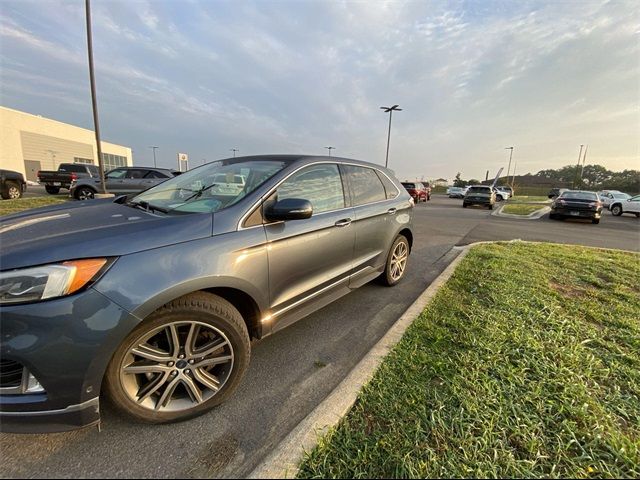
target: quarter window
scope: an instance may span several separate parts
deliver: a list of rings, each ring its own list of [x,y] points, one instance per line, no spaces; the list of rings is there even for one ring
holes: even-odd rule
[[[385,189],[380,179],[374,170],[370,168],[361,167],[350,165],[345,165],[345,169],[352,189],[354,206],[361,205],[378,201],[385,200],[387,196]]]
[[[387,199],[391,199],[396,198],[399,194],[398,188],[395,185],[387,176],[377,170],[376,173],[382,182],[384,187]]]
[[[294,174],[279,186],[277,192],[277,197],[279,201],[284,199],[295,198],[308,200],[312,205],[314,214],[334,210],[340,209],[345,207],[344,193],[340,174],[337,165],[333,164],[324,164],[307,167]]]

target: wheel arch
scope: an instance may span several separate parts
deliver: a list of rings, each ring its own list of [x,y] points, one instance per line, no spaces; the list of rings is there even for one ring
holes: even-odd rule
[[[404,228],[397,234],[402,235],[408,240],[409,244],[409,250],[411,251],[413,243],[413,235],[412,231],[408,228]]]

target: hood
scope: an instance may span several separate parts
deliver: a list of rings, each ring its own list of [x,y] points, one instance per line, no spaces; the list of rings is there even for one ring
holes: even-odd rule
[[[211,236],[213,221],[213,214],[155,215],[142,210],[115,203],[109,200],[92,200],[84,202],[76,202],[37,209],[0,218],[0,271],[74,259],[98,257],[114,257]]]

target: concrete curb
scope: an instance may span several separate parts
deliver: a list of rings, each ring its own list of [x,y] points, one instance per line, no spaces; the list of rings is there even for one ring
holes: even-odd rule
[[[545,206],[527,215],[522,215],[502,213],[503,208],[507,205],[502,205],[499,209],[494,211],[491,215],[506,218],[514,218],[522,220],[535,220],[540,218],[550,211],[552,209],[548,206]]]
[[[277,478],[292,478],[296,476],[305,453],[312,450],[318,444],[318,439],[332,427],[336,426],[352,407],[363,386],[368,383],[385,357],[400,340],[407,329],[421,313],[437,292],[453,274],[457,266],[474,245],[454,248],[461,252],[414,302],[392,326],[389,330],[355,367],[343,381],[277,445],[268,457],[246,477],[252,479]]]

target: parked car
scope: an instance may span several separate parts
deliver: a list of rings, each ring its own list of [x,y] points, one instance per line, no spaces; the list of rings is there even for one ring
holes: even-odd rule
[[[496,200],[496,195],[494,191],[490,186],[484,185],[475,185],[469,187],[464,196],[463,203],[463,207],[465,208],[470,205],[479,205],[487,207],[492,210]]]
[[[139,193],[181,173],[170,169],[143,167],[122,167],[108,171],[105,175],[106,188],[108,192],[118,195],[134,195]],[[81,200],[92,199],[99,190],[100,180],[99,175],[98,178],[93,177],[89,178],[81,178],[73,180],[70,187],[69,196]]]
[[[563,219],[567,217],[591,219],[593,224],[599,224],[601,216],[602,205],[596,192],[576,190],[569,190],[564,192],[552,202],[549,219]]]
[[[602,191],[598,192],[598,196],[604,208],[609,209],[612,204],[616,202],[622,202],[627,200],[631,198],[631,196],[625,193],[618,191],[609,190],[607,191]]]
[[[402,182],[402,185],[413,199],[414,199],[415,203],[423,202],[427,202],[427,192],[424,186],[421,182]]]
[[[468,188],[469,187],[449,187],[447,193],[450,199],[451,198],[464,198],[464,196]]]
[[[562,188],[553,188],[549,191],[548,196],[548,198],[552,199],[557,197],[561,195],[563,193],[569,190],[570,189]]]
[[[512,187],[508,186],[497,186],[496,188],[499,190],[508,194],[509,198],[514,196],[514,191]]]
[[[21,197],[26,189],[27,185],[22,174],[18,172],[8,170],[0,169],[0,195],[2,199],[16,199]]]
[[[431,190],[432,190],[429,182],[421,182],[426,192],[426,197],[427,201],[430,201],[431,195]]]
[[[619,216],[625,213],[631,213],[636,215],[636,217],[640,217],[640,194],[625,200],[616,200],[610,204],[610,210],[614,216]]]
[[[495,189],[496,196],[496,200],[500,202],[501,201],[509,199],[512,195],[512,191],[511,187],[496,186]]]
[[[48,194],[58,194],[61,188],[69,189],[72,183],[72,181],[85,178],[99,178],[100,175],[98,166],[88,164],[72,163],[61,163],[55,171],[42,170],[37,172],[37,176],[41,185],[43,183]]]
[[[0,233],[0,304],[2,319],[0,342],[0,430],[12,432],[62,431],[98,423],[100,394],[108,395],[115,406],[136,420],[153,423],[180,421],[203,413],[227,399],[239,385],[250,361],[251,338],[259,339],[276,332],[377,277],[384,285],[395,286],[404,276],[413,240],[412,225],[413,201],[390,171],[373,163],[327,157],[268,155],[228,159],[203,165],[164,182],[127,201],[125,196],[51,206],[3,217]],[[218,176],[244,176],[244,189],[233,196],[214,192]]]

